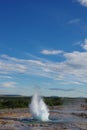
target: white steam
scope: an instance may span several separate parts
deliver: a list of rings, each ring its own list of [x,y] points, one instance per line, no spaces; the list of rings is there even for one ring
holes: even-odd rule
[[[49,120],[48,116],[49,118],[49,111],[45,103],[41,97],[42,96],[39,96],[38,92],[35,92],[32,98],[32,100],[30,106],[30,111],[34,119],[40,120],[43,121],[48,121]]]

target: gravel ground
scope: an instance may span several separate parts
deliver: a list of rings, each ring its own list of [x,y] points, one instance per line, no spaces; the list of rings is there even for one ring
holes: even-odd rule
[[[68,108],[67,109],[68,112],[60,111],[63,110],[63,107],[57,107],[56,105],[56,110],[61,110],[57,112],[55,112],[57,111],[53,112],[51,110],[50,114],[50,118],[61,119],[63,119],[63,121],[58,122],[54,123],[50,122],[49,123],[45,122],[31,123],[30,122],[26,124],[26,123],[21,122],[20,119],[29,118],[31,118],[31,113],[30,115],[29,110],[28,108],[22,109],[12,109],[0,110],[0,130],[87,130],[87,111],[85,110],[83,110],[83,113],[76,113],[76,111],[71,113],[69,113],[69,109],[71,110],[71,108]],[[70,122],[70,120],[73,120],[74,118],[74,121]],[[71,119],[69,120],[66,122],[67,119]],[[50,109],[52,110],[54,108]],[[83,109],[78,109],[81,110]]]

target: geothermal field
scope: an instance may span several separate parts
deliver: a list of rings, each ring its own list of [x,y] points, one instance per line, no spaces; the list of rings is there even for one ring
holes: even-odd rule
[[[87,130],[87,108],[85,99],[81,98],[75,99],[66,99],[66,102],[63,98],[64,101],[62,105],[54,106],[47,106],[45,102],[44,103],[44,99],[40,96],[38,92],[35,92],[35,93],[32,98],[30,103],[27,108],[18,108],[0,109],[0,130]],[[56,101],[58,99],[55,99],[55,103]]]

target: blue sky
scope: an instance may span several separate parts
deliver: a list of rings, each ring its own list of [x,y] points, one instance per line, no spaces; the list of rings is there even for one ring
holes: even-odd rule
[[[78,97],[87,97],[87,0],[67,0],[67,2],[64,0],[43,0],[45,1],[37,0],[8,0],[0,1],[0,94],[11,94],[32,95],[34,91],[37,86],[40,90],[41,94],[45,96]]]

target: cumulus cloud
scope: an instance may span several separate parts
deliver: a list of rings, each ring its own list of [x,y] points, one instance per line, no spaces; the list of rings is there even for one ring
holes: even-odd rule
[[[87,51],[87,38],[86,38],[81,46],[83,47],[83,49]]]
[[[41,53],[45,55],[57,55],[63,53],[63,51],[61,50],[42,50]]]
[[[87,7],[87,0],[78,0],[79,3],[83,6]]]
[[[80,22],[80,19],[78,18],[74,19],[73,19],[69,21],[68,20],[68,24],[76,24]]]

